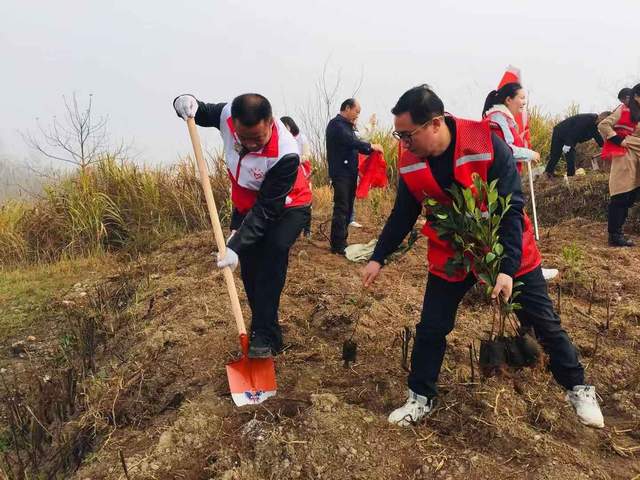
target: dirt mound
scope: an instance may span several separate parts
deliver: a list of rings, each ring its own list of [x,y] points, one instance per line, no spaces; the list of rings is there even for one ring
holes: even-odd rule
[[[561,177],[552,181],[540,178],[536,181],[535,186],[539,222],[543,225],[556,225],[562,222],[576,218],[582,218],[597,221],[606,221],[609,198],[608,181],[608,173],[589,172],[586,176],[574,176],[566,183]],[[629,232],[640,233],[640,204],[631,209],[625,230]],[[525,192],[528,198],[528,186],[524,185]]]
[[[600,431],[581,426],[543,365],[484,380],[471,375],[469,345],[478,342],[490,325],[489,312],[471,295],[462,306],[449,345],[440,381],[442,394],[438,408],[425,423],[406,430],[386,423],[388,411],[405,401],[407,373],[401,368],[399,330],[418,321],[426,277],[424,240],[385,268],[374,291],[362,294],[358,266],[329,253],[322,231],[326,229],[327,211],[315,209],[314,240],[299,240],[291,252],[289,278],[283,295],[280,319],[288,349],[277,358],[278,395],[261,405],[237,409],[231,401],[223,365],[236,354],[237,342],[222,276],[213,269],[211,235],[205,232],[171,243],[105,278],[113,296],[124,275],[133,289],[118,302],[86,304],[74,297],[79,309],[92,311],[101,331],[93,371],[77,384],[81,394],[74,413],[67,414],[62,425],[82,425],[91,439],[75,464],[66,467],[75,479],[292,479],[296,478],[351,479],[493,478],[500,477],[556,479],[577,478],[629,478],[640,474],[640,365],[638,354],[640,339],[640,253],[635,249],[608,249],[604,223],[575,219],[543,231],[541,243],[545,265],[560,268],[561,276],[550,288],[555,299],[559,288],[563,322],[581,352],[589,380],[597,386],[608,427]],[[342,342],[354,332],[358,347],[357,361],[346,369],[340,357]],[[351,241],[368,241],[380,231],[374,224],[355,232]],[[11,372],[39,361],[15,358],[5,365]],[[360,208],[359,218],[376,218],[364,208]],[[41,364],[50,365],[52,355],[42,355]],[[96,298],[94,289],[83,298]]]

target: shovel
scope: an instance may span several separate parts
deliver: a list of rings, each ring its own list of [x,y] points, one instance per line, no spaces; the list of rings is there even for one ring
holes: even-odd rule
[[[240,359],[227,364],[226,368],[229,386],[233,401],[238,406],[257,404],[276,394],[275,366],[272,358],[262,359],[249,359],[248,354],[249,342],[234,280],[233,274],[230,267],[223,268],[223,274],[231,301],[231,305],[237,328],[239,333],[242,355]],[[213,195],[208,173],[208,169],[203,157],[199,135],[194,119],[188,117],[187,124],[194,152],[214,234],[219,253],[223,257],[226,251],[226,246]]]

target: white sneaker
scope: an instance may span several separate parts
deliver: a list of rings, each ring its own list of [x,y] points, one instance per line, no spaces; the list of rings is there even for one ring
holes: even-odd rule
[[[421,419],[430,414],[433,410],[435,403],[434,398],[430,399],[425,396],[419,395],[410,390],[409,391],[409,397],[404,405],[396,409],[389,415],[388,420],[390,423],[402,426],[407,426],[418,423]]]
[[[584,424],[596,428],[604,428],[604,419],[596,398],[595,386],[577,385],[571,390],[567,390],[566,400],[570,402],[574,408],[579,419]]]
[[[558,269],[552,269],[542,268],[542,273],[545,280],[548,281],[554,279],[558,274],[559,273]]]
[[[362,225],[359,223],[355,221],[353,221],[349,223],[349,227],[350,226],[354,228],[362,228]]]

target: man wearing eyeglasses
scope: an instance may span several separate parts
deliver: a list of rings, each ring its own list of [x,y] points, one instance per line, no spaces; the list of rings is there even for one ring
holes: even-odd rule
[[[334,203],[330,239],[332,253],[343,255],[347,244],[348,226],[351,221],[358,177],[358,153],[369,154],[374,150],[384,152],[380,145],[361,141],[356,134],[356,123],[361,110],[359,102],[354,97],[346,100],[341,104],[340,113],[329,122],[326,129],[326,145],[329,174],[334,192]]]
[[[443,103],[427,85],[420,85],[403,94],[392,111],[395,116],[395,135],[407,150],[399,161],[400,177],[395,205],[384,227],[370,261],[363,271],[363,285],[368,288],[379,274],[386,257],[394,251],[413,227],[422,210],[425,198],[433,198],[443,203],[451,199],[447,190],[455,183],[465,188],[470,187],[476,174],[489,183],[496,179],[499,196],[511,195],[510,209],[505,213],[499,228],[500,241],[504,248],[504,256],[492,295],[495,300],[500,294],[507,300],[511,295],[515,278],[524,283],[520,288],[518,317],[523,326],[531,326],[549,357],[550,369],[556,381],[566,389],[567,399],[575,409],[580,422],[600,429],[604,424],[593,386],[584,385],[584,371],[571,340],[560,324],[560,319],[554,311],[541,270],[541,258],[535,242],[531,225],[523,211],[523,199],[520,178],[512,152],[506,143],[493,133],[489,121],[472,121],[445,115]],[[451,272],[444,267],[456,253],[451,242],[439,238],[427,214],[427,221],[422,231],[428,238],[428,256],[429,271],[421,318],[417,326],[408,380],[409,394],[405,404],[390,414],[389,422],[403,426],[414,424],[432,412],[437,394],[437,383],[446,347],[446,336],[453,329],[458,306],[464,295],[476,282],[475,275],[462,270]]]

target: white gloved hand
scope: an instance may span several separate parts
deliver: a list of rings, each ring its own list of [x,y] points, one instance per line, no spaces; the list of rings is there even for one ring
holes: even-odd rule
[[[570,151],[572,147],[567,145],[564,145],[562,148],[562,152],[565,154],[569,152]]]
[[[181,95],[176,98],[173,103],[173,106],[178,116],[184,119],[185,121],[189,118],[193,118],[198,110],[198,106],[197,99],[192,95],[186,94],[188,95]]]
[[[227,247],[225,255],[223,258],[220,258],[220,253],[218,253],[218,257],[217,266],[218,268],[222,269],[226,267],[230,267],[233,272],[237,267],[239,259],[237,254],[231,249]]]

